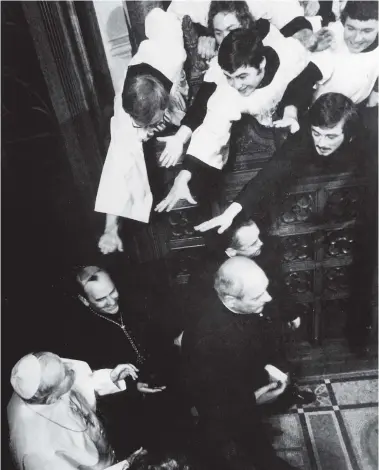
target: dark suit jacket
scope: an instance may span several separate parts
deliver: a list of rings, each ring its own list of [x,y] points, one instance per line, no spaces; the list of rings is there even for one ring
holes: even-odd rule
[[[268,375],[264,369],[265,365],[276,363],[277,339],[271,323],[257,314],[245,315],[235,314],[224,307],[215,292],[211,297],[207,299],[204,306],[204,314],[200,320],[186,328],[183,337],[182,349],[184,382],[197,407],[201,409],[200,414],[209,416],[236,424],[243,415],[255,415],[255,404],[254,391],[268,382]]]
[[[266,213],[268,208],[280,208],[289,189],[302,178],[313,175],[337,173],[351,169],[358,171],[358,162],[364,162],[366,158],[363,130],[352,142],[346,141],[332,154],[326,157],[319,156],[314,147],[313,140],[310,133],[310,124],[304,121],[299,132],[289,137],[282,147],[275,152],[273,156],[265,165],[255,178],[249,181],[234,201],[242,205],[246,217],[256,213]]]

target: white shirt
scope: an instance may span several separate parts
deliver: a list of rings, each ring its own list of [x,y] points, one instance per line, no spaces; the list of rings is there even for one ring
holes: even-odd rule
[[[120,91],[116,94],[114,104],[114,115],[111,120],[111,140],[101,177],[95,205],[95,211],[132,219],[148,223],[153,200],[149,184],[142,145],[143,141],[149,138],[146,131],[133,127],[132,119],[124,110],[122,106],[122,86],[118,86]],[[180,124],[180,120],[184,115],[184,110],[180,109],[181,103],[178,95],[185,95],[188,91],[183,81],[183,65],[186,59],[181,24],[177,17],[156,7],[147,15],[145,25],[145,33],[148,38],[140,44],[138,51],[128,66],[145,63],[160,71],[172,82],[171,96],[175,98],[178,103],[177,109],[169,117],[174,124]]]
[[[26,404],[15,392],[7,406],[11,449],[16,462],[21,470],[70,470],[77,469],[81,466],[92,466],[98,464],[99,456],[95,445],[87,432],[81,432],[84,428],[84,424],[76,415],[72,413],[69,404],[70,391],[51,405]],[[73,389],[81,394],[87,401],[93,411],[96,407],[96,393],[103,395],[119,392],[126,389],[125,380],[118,382],[117,386],[111,381],[110,376],[111,369],[105,369],[93,372],[86,362],[63,359],[76,373]]]
[[[354,53],[350,52],[344,40],[343,36],[344,28],[341,22],[330,23],[328,27],[334,32],[335,38],[335,45],[330,49],[317,53],[312,54],[311,60],[318,66],[323,75],[323,79],[317,84],[313,99],[315,100],[323,94],[332,92],[343,94],[357,104],[365,100],[370,94],[379,75],[379,46],[369,52]]]
[[[280,30],[283,27],[295,18],[300,16],[304,16],[304,10],[298,0],[247,0],[246,2],[254,19],[266,19]],[[193,22],[208,26],[208,14],[211,0],[173,0],[170,4],[168,11],[175,14],[181,20],[186,15],[190,16]]]
[[[302,46],[300,42],[292,38],[285,38],[272,24],[269,32],[263,41],[263,45],[272,47],[279,57],[280,65],[271,83],[264,87],[256,89],[250,96],[244,97],[236,90],[229,85],[216,59],[212,60],[210,67],[203,80],[216,82],[217,88],[207,103],[207,114],[202,124],[194,132],[187,153],[192,156],[213,167],[219,169],[223,168],[228,158],[228,145],[232,123],[241,119],[242,113],[253,115],[262,125],[272,126],[272,115],[282,98],[288,84],[292,80],[305,68],[309,61],[309,52]]]

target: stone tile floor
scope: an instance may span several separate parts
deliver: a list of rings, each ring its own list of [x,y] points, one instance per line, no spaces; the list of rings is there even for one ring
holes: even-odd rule
[[[283,434],[275,438],[274,445],[279,455],[298,468],[306,470],[378,470],[378,377],[374,373],[360,376],[330,376],[326,378],[319,377],[305,381],[302,387],[312,389],[318,398],[315,403],[301,407],[294,407],[285,414],[272,417],[270,421],[275,427],[283,431]]]

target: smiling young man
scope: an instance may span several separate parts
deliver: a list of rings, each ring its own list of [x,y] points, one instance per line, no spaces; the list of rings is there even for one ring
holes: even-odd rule
[[[350,168],[364,167],[366,157],[363,139],[358,127],[358,117],[356,107],[350,99],[339,93],[327,93],[316,100],[308,112],[307,120],[302,127],[300,131],[289,137],[283,145],[257,175],[243,189],[232,204],[221,215],[201,224],[195,228],[200,231],[206,231],[219,226],[218,232],[222,233],[231,225],[236,215],[242,211],[248,216],[255,213],[266,213],[269,207],[280,209],[284,201],[286,191],[299,179],[307,175],[318,174],[322,172],[336,172]]]
[[[305,55],[305,51],[298,42],[292,39],[286,40],[287,37],[291,37],[294,33],[299,32],[297,28],[312,27],[304,17],[297,17],[283,28],[282,35],[278,30],[266,17],[271,18],[273,16],[254,12],[254,6],[260,8],[256,1],[249,4],[243,1],[212,1],[206,11],[207,19],[207,33],[212,36],[200,36],[198,46],[198,53],[208,60],[208,68],[204,76],[204,80],[199,90],[181,123],[181,127],[175,135],[163,138],[166,143],[166,147],[160,157],[163,166],[169,167],[176,164],[183,153],[183,147],[189,140],[196,129],[203,123],[207,110],[207,104],[209,99],[215,91],[218,84],[225,79],[217,61],[217,53],[222,42],[231,32],[237,29],[247,30],[252,29],[257,30],[264,46],[268,46],[277,51],[281,61],[290,61],[286,53],[290,49],[294,58],[299,57],[299,73],[302,69],[302,61],[301,56]],[[173,1],[171,5],[173,11],[183,6]],[[195,10],[204,8],[204,2],[199,2],[194,6]],[[282,13],[280,25],[285,25],[285,20]],[[293,7],[296,2],[292,2],[289,8]],[[298,4],[296,10],[301,10]],[[295,76],[296,66],[293,66]],[[264,7],[269,6],[266,1]],[[186,3],[184,10],[188,8]],[[311,33],[311,29],[305,30]],[[195,14],[195,19],[199,19]]]
[[[284,113],[283,124],[289,125],[292,121],[293,131],[297,129],[298,114],[301,116],[311,104],[321,95],[332,92],[344,94],[356,104],[363,106],[374,106],[378,104],[379,49],[378,44],[378,1],[348,1],[341,15],[341,21],[329,24],[328,28],[334,33],[334,46],[325,51],[313,54],[310,63],[298,77],[289,85],[283,98],[283,104],[286,108]]]
[[[273,123],[277,117],[276,112],[287,86],[304,68],[308,62],[307,52],[299,42],[291,38],[284,38],[267,23],[261,23],[250,30],[237,29],[229,33],[222,42],[218,54],[218,62],[207,73],[206,79],[214,84],[214,91],[207,102],[207,107],[202,123],[194,132],[184,160],[183,170],[179,173],[168,196],[158,204],[155,210],[159,212],[166,210],[170,211],[179,199],[185,199],[194,203],[188,184],[194,174],[197,179],[203,168],[222,170],[228,159],[228,148],[232,124],[240,120],[244,114],[252,115],[260,126],[273,127]]]

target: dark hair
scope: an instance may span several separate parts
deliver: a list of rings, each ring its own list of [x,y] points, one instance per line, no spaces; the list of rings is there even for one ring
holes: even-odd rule
[[[215,17],[218,13],[234,13],[240,24],[242,29],[249,29],[253,27],[255,22],[253,17],[250,12],[248,5],[243,1],[211,1],[208,16],[208,29],[213,32],[214,30],[213,25],[213,21]]]
[[[144,127],[146,127],[151,124],[158,111],[166,109],[169,103],[169,94],[160,81],[151,75],[139,75],[132,78],[126,78],[122,95],[122,102],[123,108],[136,122]]]
[[[342,94],[338,93],[327,93],[322,95],[317,99],[308,112],[309,121],[310,125],[325,128],[330,128],[335,126],[342,120],[344,120],[344,124],[343,128],[345,136],[349,138],[355,136],[357,131],[358,119],[357,109],[353,102],[348,98]]]
[[[258,69],[264,57],[264,47],[261,39],[256,29],[245,30],[241,29],[238,29],[230,32],[220,45],[218,56],[218,62],[221,68],[232,74],[241,67],[253,67]]]
[[[257,224],[252,219],[244,220],[246,219],[238,220],[236,218],[236,223],[233,223],[231,227],[226,231],[226,238],[228,243],[227,246],[236,250],[238,250],[242,248],[238,235],[239,230],[245,227],[249,227]]]
[[[360,1],[348,1],[343,10],[341,14],[341,21],[344,25],[348,17],[352,19],[361,21],[378,20],[378,1],[358,0]]]

